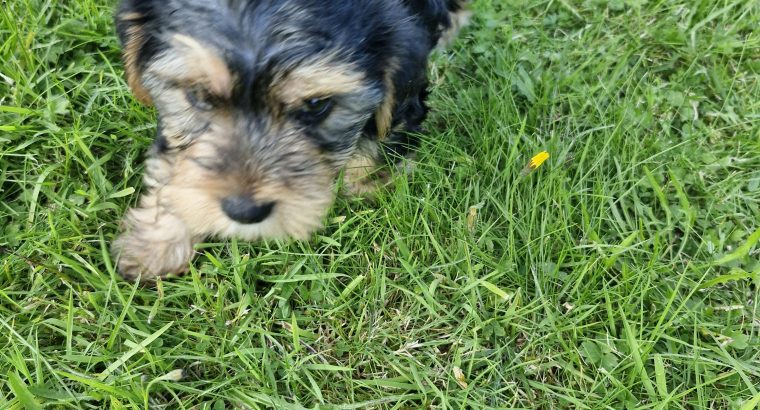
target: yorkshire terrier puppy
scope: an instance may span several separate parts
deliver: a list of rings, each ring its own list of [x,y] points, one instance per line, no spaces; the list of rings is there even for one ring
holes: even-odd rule
[[[122,0],[116,15],[116,27],[122,46],[127,81],[137,100],[156,107],[158,116],[157,137],[146,164],[145,187],[138,207],[129,210],[123,223],[124,231],[112,246],[120,272],[125,278],[149,280],[171,273],[184,273],[193,255],[193,245],[209,236],[236,237],[248,240],[286,237],[306,238],[320,226],[334,198],[336,180],[341,173],[350,192],[368,194],[376,183],[371,174],[384,163],[398,161],[419,143],[414,137],[426,115],[427,59],[436,44],[451,38],[466,17],[465,0]]]

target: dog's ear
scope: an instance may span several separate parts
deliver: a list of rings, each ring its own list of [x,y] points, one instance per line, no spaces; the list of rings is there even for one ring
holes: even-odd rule
[[[462,0],[404,0],[404,2],[418,18],[419,20],[431,36],[433,40],[433,44],[435,44],[443,31],[449,27],[451,23],[450,19],[449,12],[454,10]]]
[[[388,63],[383,76],[383,84],[385,91],[383,101],[375,113],[375,127],[377,135],[381,140],[385,138],[390,133],[392,125],[394,110],[396,103],[396,89],[395,78],[399,69],[400,69],[398,59],[393,58]]]
[[[115,16],[116,28],[122,47],[122,53],[127,81],[135,97],[141,102],[147,105],[152,105],[152,99],[142,82],[142,74],[148,61],[158,53],[160,48],[160,41],[155,33],[158,16],[157,11],[157,5],[162,1],[156,0],[122,0]]]

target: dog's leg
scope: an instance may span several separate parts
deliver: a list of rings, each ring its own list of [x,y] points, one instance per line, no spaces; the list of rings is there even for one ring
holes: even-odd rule
[[[170,273],[181,273],[187,271],[188,263],[192,257],[194,240],[181,220],[175,216],[158,207],[143,206],[129,211],[124,221],[125,231],[114,243],[114,254],[119,257],[118,267],[119,271],[125,278],[134,279],[141,275],[142,280],[151,280]],[[154,200],[149,196],[143,199],[149,201]]]
[[[379,164],[380,150],[377,142],[366,138],[361,138],[354,153],[347,163],[343,174],[344,186],[349,195],[364,197],[371,197],[378,188],[385,182],[382,177],[386,173],[380,174]]]
[[[149,281],[170,273],[184,273],[193,255],[193,245],[203,239],[193,236],[184,222],[172,213],[171,208],[161,201],[160,181],[166,177],[160,171],[166,171],[170,165],[160,159],[154,158],[149,160],[145,180],[149,190],[140,200],[140,206],[129,210],[123,222],[124,231],[113,244],[112,252],[114,257],[118,257],[118,269],[121,275],[129,279],[139,278]]]

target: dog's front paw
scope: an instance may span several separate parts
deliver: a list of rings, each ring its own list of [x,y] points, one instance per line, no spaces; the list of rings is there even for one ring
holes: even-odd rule
[[[143,281],[151,281],[169,274],[182,274],[188,270],[188,262],[192,259],[194,240],[184,223],[177,217],[168,213],[162,213],[154,208],[139,208],[130,210],[125,220],[125,232],[113,243],[112,250],[113,255],[118,258],[118,271],[125,279],[134,280],[139,278]]]

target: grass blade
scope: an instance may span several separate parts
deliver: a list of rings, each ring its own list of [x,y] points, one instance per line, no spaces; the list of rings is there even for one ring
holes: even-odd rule
[[[8,373],[8,384],[12,392],[24,409],[31,410],[41,410],[42,408],[41,404],[37,401],[26,385],[16,372],[12,371]]]
[[[100,374],[99,379],[101,381],[105,380],[111,373],[124,364],[133,356],[144,349],[163,334],[167,330],[174,324],[174,322],[170,322],[157,331],[152,334],[136,345],[131,349],[123,354],[120,358],[110,365]]]

